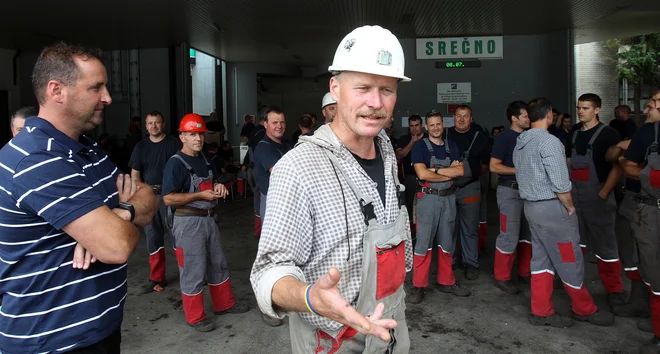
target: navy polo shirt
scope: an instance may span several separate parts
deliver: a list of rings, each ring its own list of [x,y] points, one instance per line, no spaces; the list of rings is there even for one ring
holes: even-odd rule
[[[643,164],[646,162],[648,150],[650,146],[657,138],[660,143],[660,136],[656,137],[655,134],[654,123],[644,123],[632,138],[628,149],[624,154],[624,158],[631,161],[639,164]],[[641,192],[641,182],[638,180],[634,180],[626,178],[625,188],[635,193]]]
[[[32,353],[61,351],[89,346],[102,340],[120,328],[127,289],[126,265],[109,265],[96,261],[88,270],[72,269],[72,260],[76,241],[61,230],[64,226],[93,210],[104,205],[113,208],[119,204],[116,180],[119,171],[93,140],[83,135],[77,142],[59,131],[49,122],[36,116],[26,120],[24,129],[0,150],[0,257],[0,293],[2,300],[0,315],[0,353]]]
[[[270,174],[268,170],[275,166],[275,165],[291,148],[287,142],[278,143],[269,138],[266,134],[258,144],[258,148],[254,151],[255,173],[256,181],[262,194],[267,195],[268,191]]]
[[[494,144],[492,150],[491,157],[501,160],[504,166],[511,167],[515,167],[513,161],[513,153],[519,133],[507,127],[502,133],[495,137]],[[515,175],[499,175],[499,180],[510,181],[516,181]]]
[[[411,149],[411,162],[413,166],[416,164],[423,163],[427,168],[431,168],[430,163],[431,155],[423,139],[420,139],[414,143]],[[449,144],[450,156],[451,161],[461,161],[461,157],[458,146],[452,140],[445,140],[444,143]],[[440,160],[444,160],[446,157],[445,145],[436,145],[431,140],[431,145],[433,148],[435,157]],[[420,180],[419,183],[422,184],[427,181]]]

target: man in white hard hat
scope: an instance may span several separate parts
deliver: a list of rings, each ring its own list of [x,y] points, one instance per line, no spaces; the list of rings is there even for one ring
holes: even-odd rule
[[[273,167],[269,187],[269,198],[257,256],[252,270],[251,281],[260,309],[268,315],[281,318],[288,314],[293,353],[327,353],[339,351],[343,353],[408,353],[410,345],[406,322],[403,285],[406,274],[412,267],[412,252],[407,210],[400,201],[395,154],[387,136],[380,133],[387,124],[395,106],[399,81],[411,81],[404,74],[404,54],[398,39],[389,31],[377,26],[365,26],[354,30],[341,41],[329,70],[334,75],[330,80],[330,92],[337,105],[335,119],[317,130],[313,136],[301,136],[297,147],[289,152]]]
[[[333,120],[336,114],[337,101],[335,100],[330,92],[329,92],[324,95],[322,102],[322,113],[325,119],[324,124],[331,123]]]

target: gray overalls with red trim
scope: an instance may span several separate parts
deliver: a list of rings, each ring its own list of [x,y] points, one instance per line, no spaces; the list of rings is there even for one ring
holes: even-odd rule
[[[616,201],[613,193],[609,194],[607,200],[602,200],[598,195],[604,184],[599,182],[593,158],[593,145],[605,126],[604,124],[599,126],[589,141],[585,155],[578,155],[575,146],[579,130],[575,131],[572,138],[572,153],[570,162],[571,167],[572,196],[579,222],[581,246],[584,252],[587,243],[593,246],[598,262],[598,270],[605,289],[609,293],[623,293],[623,286],[621,275],[621,267],[615,230],[616,210]]]
[[[432,258],[433,242],[436,238],[438,247],[438,261],[437,283],[443,285],[454,285],[456,281],[452,267],[452,257],[455,245],[456,200],[455,189],[451,180],[444,182],[432,182],[420,183],[417,195],[416,221],[417,225],[417,241],[415,245],[413,263],[413,286],[423,288],[428,287],[428,277]],[[423,139],[430,155],[430,168],[445,168],[451,165],[449,142],[444,143],[446,157],[442,161],[436,158],[434,148],[428,138]]]
[[[499,281],[510,280],[514,261],[517,253],[518,263],[518,275],[524,277],[530,277],[532,252],[531,234],[527,220],[524,213],[524,201],[520,196],[518,189],[518,185],[516,181],[504,180],[500,178],[499,184],[497,190],[497,202],[500,213],[500,233],[496,240],[496,248],[494,266],[494,278]]]
[[[357,303],[356,310],[365,315],[371,314],[378,303],[385,303],[385,312],[382,318],[395,319],[399,326],[390,330],[391,340],[386,342],[376,337],[359,334],[352,328],[344,327],[337,333],[327,333],[312,326],[297,313],[289,313],[289,323],[291,336],[292,354],[308,354],[312,353],[325,354],[337,353],[392,354],[404,354],[409,352],[410,342],[405,316],[405,294],[403,285],[406,277],[405,242],[407,238],[407,225],[409,221],[407,210],[399,198],[400,212],[395,222],[387,225],[378,225],[373,208],[373,201],[369,196],[362,193],[341,168],[335,156],[327,150],[326,154],[330,159],[335,167],[342,175],[359,201],[364,215],[365,227],[363,242],[363,257],[361,286]],[[399,183],[394,173],[394,182]]]
[[[208,215],[183,215],[175,213],[173,219],[172,231],[177,245],[175,252],[179,267],[183,307],[186,319],[189,324],[195,324],[206,318],[204,310],[203,289],[205,284],[208,284],[214,311],[218,312],[228,310],[236,304],[231,286],[226,259],[222,247],[219,229],[211,212],[217,204],[217,200],[210,201],[204,200],[196,200],[181,207],[208,211]],[[191,166],[178,155],[171,156],[181,161],[190,173],[191,181],[188,193],[194,193],[213,189],[213,173],[210,164],[202,154],[208,168],[208,177],[197,176]]]
[[[460,238],[462,253],[462,261],[464,265],[470,265],[474,267],[479,267],[478,255],[479,243],[478,235],[480,211],[481,188],[479,180],[475,181],[472,180],[473,173],[467,159],[480,131],[476,131],[472,141],[467,150],[462,153],[462,160],[465,172],[463,176],[454,179],[454,183],[458,188],[455,195],[457,208],[456,231]],[[446,139],[449,139],[448,129]]]
[[[658,140],[660,122],[655,122],[654,127],[654,141],[648,149],[646,165],[641,172],[639,177],[642,187],[641,192],[638,196],[638,202],[636,210],[636,222],[632,223],[633,233],[638,245],[641,277],[650,290],[651,317],[653,330],[656,337],[660,337],[660,156]]]

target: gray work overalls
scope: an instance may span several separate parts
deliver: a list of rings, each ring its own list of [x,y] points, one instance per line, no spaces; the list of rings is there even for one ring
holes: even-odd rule
[[[180,286],[182,294],[184,313],[189,324],[194,324],[202,320],[206,317],[204,310],[203,291],[204,285],[208,284],[214,311],[219,312],[232,308],[236,303],[231,287],[226,259],[222,247],[219,230],[212,212],[217,204],[217,200],[210,201],[204,200],[196,200],[178,208],[183,210],[187,209],[208,210],[208,215],[191,214],[185,215],[181,212],[175,212],[173,219],[172,231],[177,245],[176,253],[180,274]],[[176,154],[171,157],[181,161],[190,173],[190,184],[188,193],[196,193],[213,188],[213,173],[210,164],[202,153],[208,168],[208,177],[198,177],[190,165],[180,155]]]
[[[427,182],[419,185],[417,196],[417,241],[414,248],[413,277],[413,286],[420,288],[428,287],[428,276],[432,259],[433,241],[437,239],[438,251],[438,262],[437,283],[443,285],[452,285],[456,283],[452,266],[452,258],[455,242],[456,202],[455,188],[452,181],[444,182]],[[428,138],[424,138],[423,140],[429,152],[430,158],[429,167],[434,168],[438,167],[445,168],[451,165],[449,142],[445,141],[444,147],[445,151],[445,159],[441,160],[437,159],[434,148]]]
[[[593,144],[606,126],[602,123],[597,129],[589,141],[585,155],[578,155],[575,145],[579,131],[575,131],[572,138],[571,171],[572,195],[579,223],[581,248],[588,244],[592,246],[598,259],[598,270],[604,286],[608,293],[620,293],[624,290],[620,274],[621,267],[615,230],[616,210],[616,201],[613,193],[609,194],[606,200],[600,199],[599,194],[604,184],[599,181],[593,158]]]
[[[517,182],[500,178],[497,190],[497,202],[500,213],[500,233],[496,240],[496,250],[494,266],[494,276],[497,281],[511,280],[511,273],[515,257],[514,253],[517,252],[518,264],[518,275],[525,277],[530,276],[530,265],[532,253],[531,235],[528,223],[524,213],[524,201],[520,196]]]
[[[636,221],[632,225],[634,230],[633,234],[637,241],[639,250],[641,274],[644,281],[651,289],[653,293],[652,299],[660,296],[660,157],[658,139],[658,133],[660,122],[655,122],[654,127],[654,141],[648,149],[646,161],[646,165],[639,175],[642,189],[638,196],[639,203],[636,209]],[[652,317],[658,317],[658,325],[660,325],[660,303],[657,309],[653,308],[652,300]]]
[[[478,256],[478,237],[481,190],[479,181],[472,181],[473,172],[470,167],[468,159],[472,148],[480,131],[476,131],[472,141],[467,150],[463,152],[461,156],[464,169],[464,175],[454,179],[454,183],[458,188],[455,195],[457,208],[456,229],[460,238],[462,253],[462,261],[464,265],[470,265],[474,267],[479,267]],[[450,140],[449,135],[447,129],[447,140]]]
[[[312,326],[296,313],[289,313],[289,322],[291,338],[292,353],[297,354],[361,353],[368,354],[403,354],[409,352],[410,342],[405,316],[405,294],[403,286],[406,274],[405,243],[407,236],[408,212],[399,197],[400,212],[395,222],[387,225],[378,224],[373,209],[373,200],[359,189],[343,170],[332,153],[326,150],[327,155],[348,184],[359,202],[364,215],[365,227],[363,242],[363,257],[361,285],[356,310],[365,316],[371,314],[378,303],[385,303],[385,312],[382,318],[395,319],[398,324],[397,328],[389,330],[392,338],[389,343],[376,337],[363,335],[350,328],[344,327],[337,333],[327,333]],[[394,180],[398,187],[398,180],[394,173]]]
[[[638,205],[636,211],[636,222],[632,224],[634,236],[638,245],[640,270],[643,281],[651,291],[650,301],[651,307],[651,321],[654,333],[656,337],[660,336],[660,157],[658,139],[658,134],[660,122],[654,122],[654,141],[647,150],[646,165],[639,175],[642,189],[638,196]]]

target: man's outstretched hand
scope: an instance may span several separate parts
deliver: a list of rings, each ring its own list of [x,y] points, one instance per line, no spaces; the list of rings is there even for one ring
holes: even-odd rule
[[[389,329],[397,328],[397,322],[392,319],[382,319],[385,307],[383,303],[379,303],[374,310],[373,314],[366,317],[353,308],[347,301],[343,299],[337,287],[340,278],[340,274],[337,268],[332,267],[327,274],[318,279],[316,283],[311,287],[309,296],[312,306],[320,315],[341,323],[356,330],[361,334],[377,336],[386,342],[390,340],[390,336]]]

